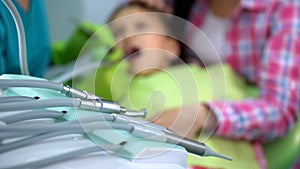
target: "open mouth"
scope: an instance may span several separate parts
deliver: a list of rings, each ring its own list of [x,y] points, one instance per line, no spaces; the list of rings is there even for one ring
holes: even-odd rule
[[[131,47],[126,50],[125,51],[125,58],[129,60],[129,61],[138,57],[138,55],[139,57],[141,53],[141,49],[137,47]]]

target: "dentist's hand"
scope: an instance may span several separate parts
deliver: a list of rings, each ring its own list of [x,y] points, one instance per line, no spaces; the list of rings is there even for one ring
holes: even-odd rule
[[[152,122],[166,127],[170,129],[175,132],[175,133],[184,137],[194,138],[201,130],[202,129],[209,130],[213,130],[216,128],[217,122],[216,118],[214,114],[215,113],[210,112],[208,107],[202,104],[192,104],[194,105],[189,105],[181,108],[168,110],[160,114],[153,119]]]

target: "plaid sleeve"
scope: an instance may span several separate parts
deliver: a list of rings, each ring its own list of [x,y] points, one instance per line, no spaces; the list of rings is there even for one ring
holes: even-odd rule
[[[218,134],[231,137],[253,140],[270,140],[284,135],[292,128],[296,121],[300,103],[300,74],[300,6],[300,1],[296,0],[290,0],[284,2],[274,10],[271,26],[270,38],[266,41],[263,56],[263,60],[260,71],[259,83],[260,95],[258,99],[252,100],[246,100],[238,102],[215,102],[211,103],[211,107],[219,118],[220,122],[217,131]]]

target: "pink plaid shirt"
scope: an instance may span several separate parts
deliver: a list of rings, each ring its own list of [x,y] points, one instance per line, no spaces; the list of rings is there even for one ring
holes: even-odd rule
[[[216,132],[220,135],[234,138],[251,140],[258,150],[261,148],[259,142],[264,141],[271,140],[277,137],[284,136],[294,125],[297,119],[297,114],[300,110],[300,44],[300,0],[242,0],[239,8],[235,11],[230,19],[231,26],[229,28],[226,35],[226,41],[231,48],[228,54],[225,62],[229,63],[235,71],[243,76],[249,81],[259,86],[260,92],[259,98],[255,99],[250,98],[242,101],[234,101],[214,102],[210,103],[211,108],[220,116],[220,122]],[[201,28],[208,7],[207,0],[196,0],[190,15],[190,21],[198,27]]]
[[[216,132],[221,135],[250,140],[270,140],[276,137],[285,135],[290,128],[292,128],[296,121],[300,103],[300,32],[300,0],[242,0],[240,6],[234,13],[230,20],[231,24],[226,35],[226,40],[231,48],[225,61],[232,66],[234,70],[243,76],[249,81],[258,85],[260,89],[260,95],[258,99],[249,99],[239,102],[233,102],[229,101],[223,102],[214,102],[210,105],[216,112],[222,114],[220,124]],[[193,7],[190,21],[194,24],[201,28],[206,10],[208,8],[206,0],[197,0]]]

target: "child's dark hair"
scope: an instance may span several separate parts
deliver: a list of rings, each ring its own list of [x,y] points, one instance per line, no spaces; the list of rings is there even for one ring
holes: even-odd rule
[[[118,12],[127,7],[130,7],[135,6],[140,7],[150,12],[156,12],[163,13],[163,11],[161,11],[155,8],[148,5],[147,4],[140,1],[129,1],[131,2],[127,2],[123,3],[113,10],[113,11],[107,21],[108,22],[114,21],[113,20],[114,18]]]
[[[166,14],[162,11],[157,9],[157,8],[152,7],[145,3],[141,1],[131,1],[129,2],[123,3],[115,9],[112,13],[110,17],[109,17],[107,22],[112,22],[118,13],[123,9],[127,7],[138,7],[143,9],[149,12],[158,13]],[[172,18],[165,15],[161,15],[164,17],[160,17],[159,15],[158,19],[162,22],[160,22],[163,26],[167,32],[167,33],[169,36],[173,36],[174,32],[173,34],[170,24],[171,23],[170,18]]]

